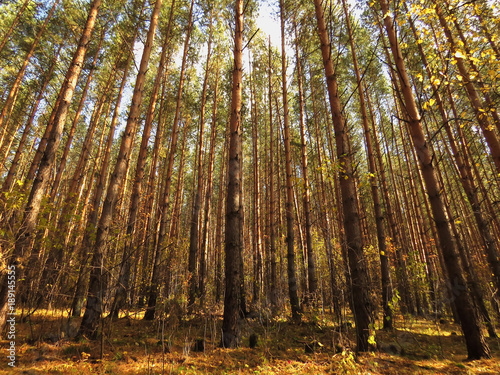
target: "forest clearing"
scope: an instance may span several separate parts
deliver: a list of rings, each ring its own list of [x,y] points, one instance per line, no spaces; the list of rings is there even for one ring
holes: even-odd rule
[[[500,111],[500,6],[493,0],[9,0],[0,2],[0,311],[1,371],[8,373],[363,373],[384,374],[397,373],[500,373]]]

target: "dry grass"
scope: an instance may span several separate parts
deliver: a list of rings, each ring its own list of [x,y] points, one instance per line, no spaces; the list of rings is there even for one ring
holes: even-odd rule
[[[262,318],[247,320],[243,323],[241,348],[231,350],[219,348],[221,320],[219,315],[198,316],[183,320],[169,319],[147,322],[140,320],[139,316],[119,319],[111,325],[105,320],[105,340],[96,342],[85,340],[75,341],[64,338],[62,332],[68,331],[67,321],[62,312],[43,312],[34,315],[31,321],[17,324],[17,367],[11,370],[5,363],[7,341],[2,342],[2,359],[0,363],[0,374],[223,374],[414,374],[500,374],[500,341],[496,339],[487,339],[493,354],[492,359],[469,362],[463,361],[466,357],[465,345],[458,326],[449,323],[440,324],[432,321],[399,317],[396,323],[397,329],[392,332],[377,331],[376,340],[380,350],[355,356],[351,350],[354,333],[353,327],[339,333],[328,317],[309,317],[300,325],[291,324],[284,319],[268,320]],[[248,337],[253,333],[258,334],[258,346],[252,349],[248,347]],[[194,352],[196,340],[205,340],[204,351]],[[79,324],[78,320],[71,323],[74,328]]]

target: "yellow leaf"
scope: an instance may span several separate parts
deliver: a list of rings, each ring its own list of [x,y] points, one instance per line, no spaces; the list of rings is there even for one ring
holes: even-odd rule
[[[453,55],[457,58],[465,58],[466,56],[459,50]]]

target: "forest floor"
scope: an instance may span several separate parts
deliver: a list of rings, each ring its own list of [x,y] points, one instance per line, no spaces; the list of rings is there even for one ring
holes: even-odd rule
[[[148,322],[141,320],[139,315],[133,315],[115,320],[111,325],[107,319],[103,321],[105,335],[103,340],[93,341],[82,339],[78,341],[66,339],[76,332],[80,319],[69,321],[63,311],[43,311],[35,313],[28,322],[16,324],[16,365],[13,369],[6,363],[8,340],[1,341],[0,374],[247,374],[423,374],[500,374],[500,339],[487,338],[492,354],[491,360],[466,361],[467,356],[464,342],[458,326],[442,319],[431,320],[397,317],[393,332],[376,331],[377,350],[355,356],[351,349],[354,345],[354,329],[348,324],[340,326],[334,324],[328,315],[306,315],[301,324],[294,324],[284,319],[267,320],[261,316],[254,319],[245,319],[242,324],[242,343],[239,349],[223,349],[219,347],[222,318],[219,313],[180,319],[172,313],[167,319]],[[256,348],[249,348],[249,337],[253,334],[257,336]]]

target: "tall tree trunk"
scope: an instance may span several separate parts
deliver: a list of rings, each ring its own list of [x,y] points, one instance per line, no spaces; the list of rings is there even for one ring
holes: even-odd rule
[[[87,97],[88,90],[92,81],[98,58],[99,53],[104,39],[104,33],[102,33],[88,74],[84,88],[81,95],[79,104],[74,117],[67,137],[66,142],[53,183],[52,184],[50,194],[50,201],[54,201],[57,194],[63,173],[65,169],[68,156],[79,119],[80,119],[81,113]],[[103,93],[106,94],[109,89],[111,82],[114,78],[114,74],[112,72],[110,75],[109,81]],[[101,105],[104,103],[104,95],[101,95],[102,100],[100,101]],[[94,121],[97,122],[98,118]]]
[[[261,273],[262,265],[262,241],[261,218],[261,189],[259,167],[260,167],[259,148],[258,121],[256,97],[255,81],[252,75],[251,62],[249,62],[250,80],[251,124],[252,124],[252,149],[253,153],[252,157],[253,167],[253,195],[252,202],[253,211],[252,234],[252,241],[253,249],[252,253],[253,261],[253,303],[256,303],[260,298],[262,283]]]
[[[50,67],[44,77],[45,77],[39,93],[35,101],[35,103],[30,113],[24,129],[15,154],[6,177],[2,185],[1,192],[6,192],[10,190],[18,169],[19,165],[30,131],[32,128],[34,119],[39,106],[45,94],[45,91],[51,79],[57,64],[58,59],[62,48],[62,44],[60,44],[57,52],[51,63]]]
[[[442,9],[438,3],[434,0],[436,14],[447,38],[452,53],[460,74],[463,78],[464,85],[475,116],[490,150],[497,172],[500,174],[500,142],[486,114],[489,110],[487,105],[481,101],[470,75],[468,68],[466,67],[463,55],[458,48],[451,31],[449,27]]]
[[[301,153],[302,175],[304,180],[303,195],[303,205],[305,220],[305,226],[307,261],[308,289],[309,297],[315,300],[318,286],[316,274],[316,269],[312,241],[312,236],[311,201],[311,191],[309,178],[307,150],[305,126],[304,115],[305,109],[302,78],[302,68],[299,53],[299,46],[298,39],[295,43],[296,51],[296,60],[299,102],[299,120],[301,143]],[[297,38],[297,26],[294,22],[295,33]]]
[[[203,190],[203,140],[205,124],[205,111],[207,95],[208,81],[210,71],[211,49],[212,45],[213,21],[213,10],[211,10],[206,62],[205,65],[205,71],[202,89],[200,109],[200,120],[198,136],[197,156],[196,165],[198,169],[196,184],[197,188],[194,192],[193,206],[191,215],[189,252],[188,263],[188,276],[189,280],[188,293],[188,306],[193,307],[196,297],[199,296],[201,291],[196,289],[198,286],[196,274],[196,262],[198,255],[200,259],[200,270],[205,267],[205,254],[199,254],[199,229],[200,213]]]
[[[37,176],[33,184],[21,224],[19,229],[16,234],[16,242],[14,251],[8,263],[17,267],[17,280],[22,280],[24,261],[29,257],[32,239],[36,229],[36,225],[39,213],[41,209],[43,196],[49,180],[49,176],[51,169],[54,165],[56,153],[61,139],[61,135],[73,96],[77,81],[83,65],[85,55],[96,20],[101,0],[94,0],[91,4],[87,20],[66,76],[65,81],[61,89],[61,103],[57,108],[57,112],[54,118],[54,125],[38,170]],[[6,276],[0,291],[0,331],[2,330],[6,322],[8,286]]]
[[[331,46],[324,18],[324,12],[320,0],[315,0],[314,2],[326,78],[335,135],[340,175],[340,186],[344,219],[344,226],[351,287],[351,307],[354,315],[357,339],[356,351],[369,351],[368,341],[370,334],[370,324],[372,320],[372,307],[368,292],[368,278],[363,245],[362,231],[359,212],[357,211],[355,178],[353,170],[354,161],[352,156],[349,152],[347,126],[341,110],[342,108],[338,94],[337,78],[331,56]]]
[[[234,4],[235,29],[234,34],[234,65],[232,75],[232,89],[229,146],[228,172],[226,214],[225,247],[225,285],[224,312],[222,330],[222,346],[228,348],[233,348],[239,345],[240,328],[239,323],[241,301],[241,285],[243,278],[241,271],[241,249],[243,242],[241,236],[243,220],[242,183],[241,153],[242,143],[241,115],[242,95],[242,73],[243,67],[242,60],[243,38],[243,0],[236,0]]]
[[[217,129],[217,106],[219,99],[218,95],[219,81],[219,64],[217,60],[216,68],[216,72],[212,112],[211,129],[209,152],[209,157],[207,169],[207,185],[205,195],[204,217],[202,229],[202,238],[200,248],[200,252],[202,255],[207,253],[207,245],[208,231],[211,208],[211,201],[213,186],[213,174]],[[206,272],[205,266],[200,265],[199,286],[200,296],[202,305],[205,297]]]
[[[370,176],[371,193],[373,202],[376,224],[378,247],[380,260],[382,292],[383,322],[383,329],[392,329],[392,310],[391,306],[392,298],[392,289],[389,262],[387,251],[385,230],[384,225],[384,215],[382,211],[376,174],[376,168],[371,134],[366,110],[365,97],[363,90],[363,83],[359,69],[355,44],[351,26],[350,15],[347,6],[346,1],[342,0],[351,51],[353,65],[355,73],[359,98],[359,102],[363,128],[365,139],[366,151],[368,162],[368,169]]]
[[[449,221],[441,195],[441,189],[436,178],[432,162],[433,158],[429,149],[421,124],[421,118],[416,105],[397,38],[393,20],[390,13],[388,4],[386,0],[379,0],[390,45],[397,69],[406,111],[409,121],[408,125],[421,168],[422,174],[431,205],[433,217],[438,233],[440,246],[444,259],[449,283],[456,286],[453,292],[455,304],[467,345],[469,359],[477,359],[490,356],[489,348],[484,339],[475,309],[468,290],[463,274],[463,270],[459,262],[456,242],[452,234]]]
[[[471,167],[466,152],[461,155],[450,126],[448,116],[440,93],[437,87],[431,78],[432,74],[427,62],[427,60],[421,45],[422,44],[418,44],[419,53],[432,86],[438,107],[453,155],[460,177],[460,182],[471,206],[477,227],[481,234],[480,238],[486,251],[487,257],[493,276],[494,283],[497,290],[500,290],[500,258],[498,248],[491,230],[490,224],[486,218],[480,200],[477,193],[478,190],[471,173]],[[410,24],[415,38],[418,37],[414,23],[410,20]]]
[[[80,327],[78,335],[85,335],[94,340],[97,336],[98,323],[101,317],[103,300],[103,296],[106,289],[104,274],[104,260],[105,250],[108,245],[108,237],[114,208],[127,168],[135,135],[142,102],[144,85],[150,57],[153,46],[162,0],[157,0],[153,10],[142,57],[134,88],[130,110],[113,173],[112,173],[97,230],[91,265],[90,281],[86,309]]]
[[[274,145],[274,131],[272,111],[272,99],[273,95],[272,90],[272,65],[271,40],[269,36],[268,61],[268,93],[269,115],[269,146],[269,180],[269,236],[270,240],[269,259],[270,278],[269,289],[269,296],[271,304],[271,309],[274,315],[277,311],[277,297],[278,293],[276,259],[276,221],[275,217],[276,213],[275,194],[275,185],[274,187],[275,175],[274,169],[275,167],[274,158],[275,154]]]
[[[98,179],[91,206],[89,215],[84,232],[85,234],[81,246],[81,264],[72,305],[72,316],[80,316],[83,305],[88,279],[90,275],[88,267],[88,262],[91,255],[89,251],[92,245],[92,237],[94,239],[99,217],[99,209],[108,177],[108,172],[111,155],[111,150],[119,114],[119,109],[123,93],[128,76],[128,72],[134,55],[129,51],[117,97],[114,110],[107,137]],[[131,40],[133,46],[136,35]]]
[[[142,188],[142,184],[146,162],[149,140],[153,123],[158,95],[162,80],[167,75],[166,71],[167,53],[170,39],[170,35],[175,5],[175,0],[172,0],[169,19],[163,43],[162,50],[155,78],[152,92],[149,101],[144,128],[143,129],[140,147],[135,172],[135,176],[130,199],[125,242],[118,280],[117,281],[115,297],[111,309],[110,315],[114,317],[118,317],[119,310],[125,305],[127,292],[129,289],[132,254],[136,229],[139,204]]]
[[[175,157],[177,149],[177,145],[182,102],[182,97],[189,44],[193,23],[193,14],[194,0],[192,0],[188,17],[188,22],[184,44],[184,48],[177,96],[176,109],[172,126],[170,147],[165,170],[165,184],[163,194],[160,198],[157,219],[158,223],[156,231],[157,233],[157,238],[154,251],[155,257],[161,257],[166,245],[170,200],[170,190]],[[154,319],[157,295],[157,288],[159,280],[154,278],[153,275],[159,276],[159,270],[153,270],[149,286],[148,301],[148,308],[144,316],[145,321]],[[160,263],[155,260],[153,264],[154,269]],[[187,122],[184,126],[189,126]]]
[[[296,271],[294,241],[294,206],[293,183],[290,134],[287,87],[286,68],[287,70],[285,46],[285,17],[284,0],[280,0],[281,39],[282,79],[283,110],[284,112],[283,117],[285,156],[286,188],[286,209],[287,231],[286,244],[287,242],[287,256],[288,288],[292,314],[293,321],[301,321],[301,315],[298,294]]]

